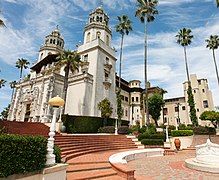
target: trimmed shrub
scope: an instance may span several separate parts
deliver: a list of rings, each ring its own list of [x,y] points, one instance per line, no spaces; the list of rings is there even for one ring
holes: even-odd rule
[[[100,127],[98,130],[99,133],[114,133],[115,131],[115,127],[113,126],[106,126],[104,127]]]
[[[193,130],[172,130],[171,132],[171,136],[175,137],[182,136],[192,136],[193,134]]]
[[[47,142],[46,138],[38,136],[26,136],[10,135],[2,134],[4,135],[0,135],[0,177],[6,177],[13,174],[17,174],[21,173],[32,172],[41,170],[45,167],[47,150]]]
[[[143,133],[145,134],[141,134],[138,136],[138,140],[141,141],[143,139],[164,139],[165,137],[163,133],[151,134]]]
[[[56,156],[55,159],[56,163],[61,163],[61,151],[59,147],[60,146],[54,145],[54,155]]]
[[[118,134],[128,134],[129,132],[129,127],[127,126],[120,126],[118,129]]]
[[[99,128],[103,126],[105,122],[106,126],[114,126],[116,120],[112,118],[105,119],[100,117],[82,116],[77,116],[63,115],[62,118],[63,123],[66,128],[66,132],[69,133],[97,133]],[[122,120],[121,125],[124,126],[128,126],[129,122],[129,121]]]
[[[146,132],[147,128],[146,126],[141,126],[143,127],[139,129],[139,133],[143,133],[142,134]]]
[[[141,142],[141,144],[146,145],[163,145],[164,143],[163,139],[142,139]]]
[[[181,130],[193,130],[193,127],[191,126],[187,126],[184,124],[179,124],[178,129]]]
[[[206,127],[202,126],[197,126],[199,127],[194,127],[193,130],[195,135],[210,135],[208,134],[213,135],[217,134],[216,133],[216,132],[215,128],[211,127],[204,126]]]

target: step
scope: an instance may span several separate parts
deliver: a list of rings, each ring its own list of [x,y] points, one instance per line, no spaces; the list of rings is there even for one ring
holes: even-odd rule
[[[129,149],[126,147],[124,148],[112,148],[98,149],[94,149],[81,152],[78,152],[74,154],[70,154],[66,156],[66,161],[67,161],[76,157],[91,153],[98,152],[107,151],[112,150],[127,149]],[[135,148],[128,148],[130,149],[136,149],[136,146]]]
[[[74,165],[70,164],[67,169],[67,173],[72,172],[88,171],[96,170],[111,169],[111,165],[108,163],[97,163],[97,162],[93,164],[80,164]]]
[[[121,177],[118,175],[114,175],[106,177],[95,178],[98,180],[126,180],[126,178]]]
[[[82,172],[67,173],[67,179],[72,180],[70,179],[78,180],[93,179],[102,178],[106,178],[111,177],[117,175],[117,174],[114,170],[110,169],[105,169],[107,170],[97,170]]]

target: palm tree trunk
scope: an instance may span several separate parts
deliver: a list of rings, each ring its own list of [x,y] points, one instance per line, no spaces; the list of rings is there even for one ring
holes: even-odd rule
[[[20,82],[22,78],[23,67],[21,67],[20,70]]]
[[[67,92],[68,84],[68,80],[70,65],[70,63],[68,62],[65,68],[65,73],[64,82],[63,93],[63,97],[64,101],[66,102]],[[65,105],[66,103],[65,103],[63,108],[62,113],[63,115],[65,112]]]
[[[120,57],[119,68],[119,91],[121,88],[121,69],[122,67],[121,68],[122,64],[122,55],[123,51],[122,53],[123,49],[123,44],[124,38],[124,34],[122,34],[121,41],[120,53]]]
[[[215,52],[213,48],[213,58],[215,66],[216,73],[218,84],[219,86],[219,78],[217,65],[215,56]]]
[[[145,14],[145,20],[144,18],[145,22],[145,44],[144,42],[145,46],[144,61],[144,67],[145,83],[145,100],[144,98],[145,109],[143,109],[144,111],[144,117],[145,115],[145,110],[146,112],[146,122],[145,124],[149,125],[150,121],[149,118],[148,103],[148,93],[147,80],[148,82],[147,77],[147,17]]]
[[[186,70],[187,76],[188,84],[191,85],[190,82],[189,72],[188,68],[187,55],[186,51],[186,47],[184,45],[184,52],[185,60]]]

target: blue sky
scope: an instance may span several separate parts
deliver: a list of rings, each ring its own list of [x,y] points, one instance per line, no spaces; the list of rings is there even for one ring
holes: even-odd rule
[[[219,8],[216,9],[215,0],[160,0],[158,7],[159,14],[154,22],[150,23],[148,31],[149,35],[149,68],[149,79],[153,86],[158,86],[167,90],[166,98],[183,96],[183,91],[182,82],[186,81],[186,76],[184,63],[183,48],[176,44],[175,40],[175,36],[180,28],[184,27],[191,28],[194,36],[193,44],[188,48],[188,57],[190,74],[197,74],[198,78],[208,78],[209,86],[212,91],[215,105],[219,105],[219,98],[218,96],[219,88],[217,84],[211,50],[206,49],[205,40],[212,34],[219,34]],[[5,21],[7,28],[0,28],[0,78],[5,78],[8,82],[19,79],[19,70],[15,68],[15,63],[18,58],[26,58],[33,64],[38,56],[38,50],[44,41],[44,37],[50,33],[58,24],[65,41],[65,48],[70,49],[76,49],[76,45],[79,41],[83,41],[83,29],[87,21],[89,12],[99,6],[100,0],[0,0],[0,7],[1,12],[0,17]],[[119,50],[120,36],[115,31],[115,26],[117,22],[117,16],[124,14],[128,15],[133,23],[133,31],[130,35],[125,37],[124,49],[123,68],[122,76],[127,80],[138,79],[143,80],[143,26],[135,16],[136,4],[136,0],[103,0],[103,7],[110,18],[110,23],[113,33],[113,41],[112,46]],[[0,111],[9,104],[11,93],[8,83],[4,88],[0,89]],[[219,62],[219,49],[216,53],[217,59]],[[117,57],[120,54],[118,50]],[[24,72],[28,73],[29,69]]]

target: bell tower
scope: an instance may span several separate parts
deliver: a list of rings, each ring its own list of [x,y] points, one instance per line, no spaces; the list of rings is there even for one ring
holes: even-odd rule
[[[112,33],[108,26],[109,22],[109,18],[105,12],[104,12],[102,7],[101,6],[97,8],[89,14],[89,17],[87,25],[85,26],[84,35],[84,44],[86,44],[98,39],[102,40],[107,46],[110,46],[111,44]]]
[[[58,26],[57,26],[55,30],[50,33],[52,34],[50,34],[45,37],[45,41],[42,47],[40,48],[39,53],[38,62],[40,61],[50,54],[57,54],[62,52],[64,47],[64,40],[61,36]]]

